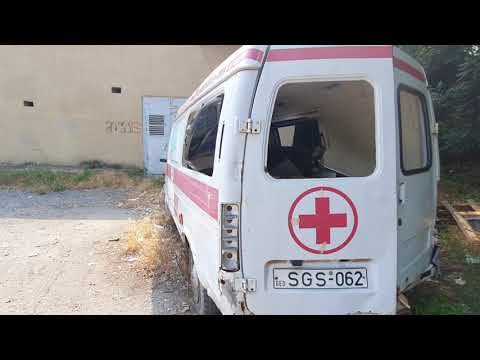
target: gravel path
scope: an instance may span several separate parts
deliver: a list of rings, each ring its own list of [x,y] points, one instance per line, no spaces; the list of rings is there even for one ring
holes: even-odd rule
[[[131,222],[143,215],[134,209],[121,208],[117,205],[128,198],[126,191],[112,190],[84,190],[40,195],[15,191],[0,191],[0,314],[185,314],[187,300],[186,289],[183,283],[144,277],[133,270],[134,263],[124,256],[125,244],[121,241],[111,241],[119,238]]]

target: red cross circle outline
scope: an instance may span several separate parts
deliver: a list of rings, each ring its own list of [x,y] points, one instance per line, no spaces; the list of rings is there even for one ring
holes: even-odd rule
[[[352,240],[357,230],[358,226],[358,214],[355,206],[351,199],[344,193],[334,188],[330,187],[316,187],[308,190],[299,195],[293,203],[290,209],[288,217],[288,225],[290,233],[294,241],[303,249],[309,252],[317,254],[329,254],[337,252],[342,249],[349,244]],[[322,191],[331,192],[336,194],[343,198],[348,204],[352,211],[354,224],[350,233],[346,240],[342,242],[339,246],[325,251],[311,248],[307,246],[299,239],[295,233],[292,223],[294,211],[299,202],[306,196],[312,193],[318,191]]]

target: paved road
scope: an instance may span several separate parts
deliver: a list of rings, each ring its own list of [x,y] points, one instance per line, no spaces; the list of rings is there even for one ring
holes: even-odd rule
[[[131,268],[135,265],[124,254],[125,245],[120,241],[109,241],[120,237],[130,223],[139,217],[139,213],[132,209],[119,208],[117,205],[128,197],[125,191],[111,190],[90,190],[86,191],[70,191],[40,195],[23,192],[0,191],[0,314],[170,314],[183,313],[187,301],[185,286],[180,282],[167,282],[141,276]]]

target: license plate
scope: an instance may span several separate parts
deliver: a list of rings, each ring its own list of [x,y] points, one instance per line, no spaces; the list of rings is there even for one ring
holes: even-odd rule
[[[287,269],[273,269],[273,287],[276,289],[343,289],[364,288],[368,287],[367,268],[317,269],[296,269],[291,268]]]

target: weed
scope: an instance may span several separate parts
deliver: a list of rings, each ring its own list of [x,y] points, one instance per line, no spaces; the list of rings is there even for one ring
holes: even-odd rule
[[[440,295],[430,298],[429,300],[428,298],[420,300],[415,307],[414,314],[419,315],[462,315],[470,313],[470,308],[466,304],[460,303],[459,304],[451,303],[451,300],[447,297]]]
[[[162,188],[164,184],[164,178],[162,175],[161,177],[157,177],[152,180],[152,183],[154,187],[158,188]]]
[[[136,188],[143,191],[150,189],[159,189],[163,183],[163,178],[152,178],[143,176],[143,171],[138,169],[128,171],[120,170],[116,171],[112,170],[93,170],[88,167],[79,172],[71,172],[48,170],[8,170],[0,171],[0,187],[31,191],[40,194],[44,194],[50,192],[61,192],[69,189],[74,190],[101,188]]]
[[[85,168],[88,169],[115,169],[117,170],[126,168],[124,167],[126,166],[119,164],[111,164],[98,160],[87,160],[89,161],[84,161],[80,163],[80,166]]]
[[[126,171],[127,175],[131,178],[136,178],[145,176],[144,175],[144,170],[140,168],[134,168],[130,169],[127,169]]]
[[[178,235],[175,231],[171,217],[167,215],[163,209],[152,217],[148,217],[138,221],[131,225],[125,235],[127,245],[125,250],[127,255],[135,255],[137,258],[137,267],[146,272],[151,274],[157,272],[168,275],[175,274],[177,269],[181,266],[182,260],[185,255]]]
[[[427,282],[421,284],[409,292],[408,296],[415,314],[480,314],[480,264],[466,263],[468,258],[480,256],[480,247],[466,241],[456,225],[448,225],[443,223],[437,226],[439,240],[441,248],[441,275],[435,283]],[[480,203],[480,166],[476,164],[445,164],[439,188],[441,197],[447,198],[453,202],[464,202],[471,199]],[[460,276],[466,283],[462,285],[454,282]]]
[[[94,175],[93,171],[88,169],[84,169],[80,174],[74,176],[72,180],[73,180],[74,183],[81,183],[90,180]]]
[[[79,165],[87,169],[91,169],[104,168],[108,166],[105,163],[98,160],[87,160],[89,161],[84,161]]]

